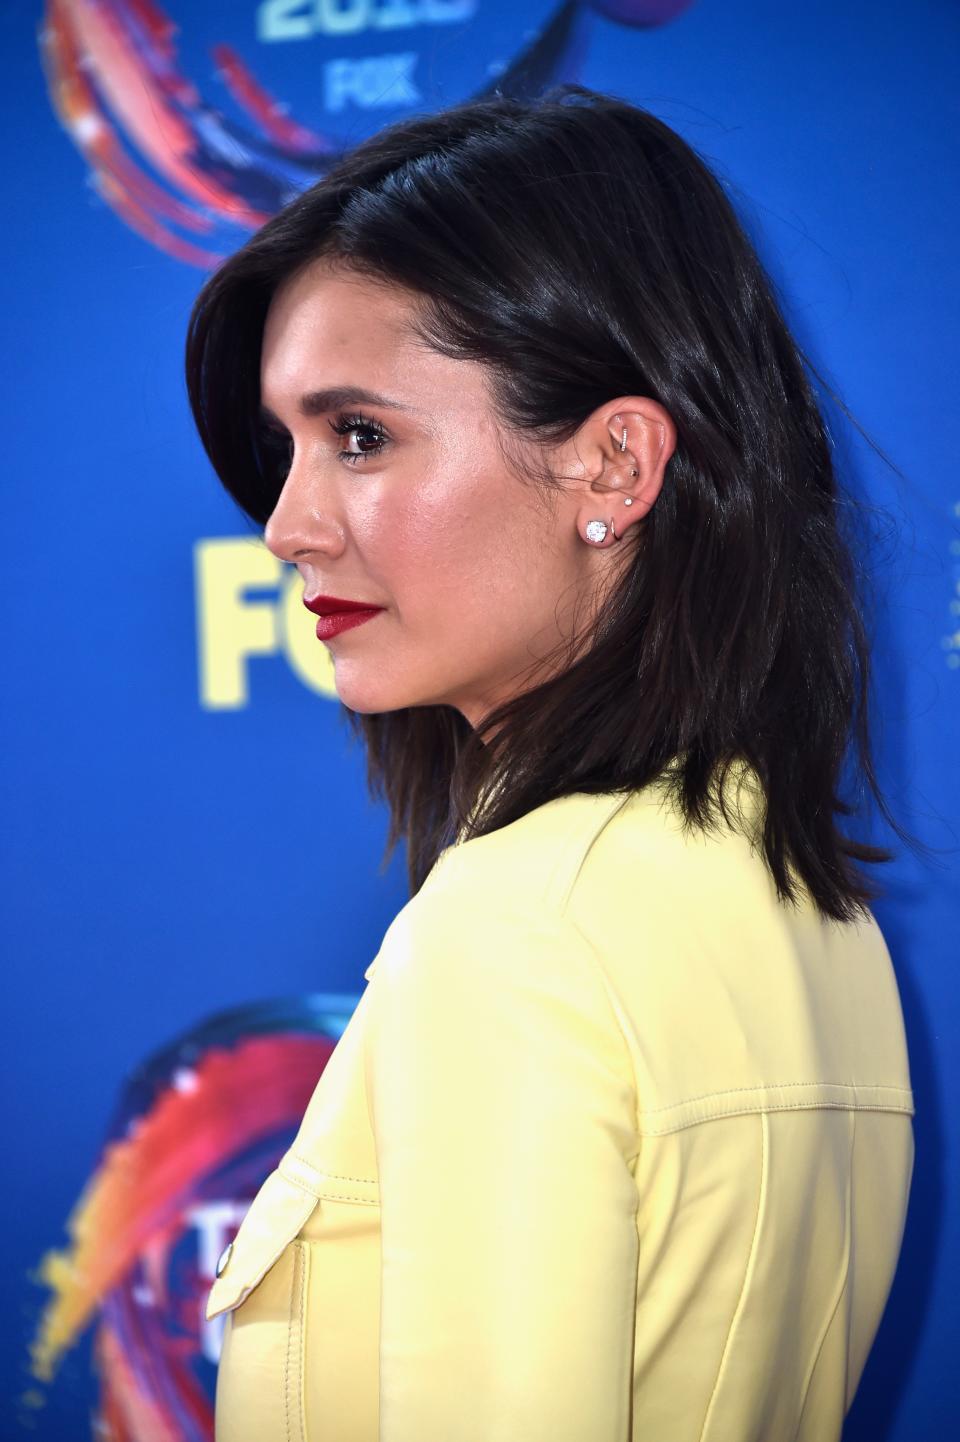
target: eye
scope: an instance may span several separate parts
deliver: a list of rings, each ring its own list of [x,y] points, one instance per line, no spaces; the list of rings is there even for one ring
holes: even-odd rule
[[[368,448],[355,451],[339,450],[338,458],[353,465],[367,455],[376,455],[381,452],[388,438],[384,428],[377,421],[369,419],[358,413],[339,413],[335,419],[328,422],[335,435],[342,436],[357,432],[359,444],[361,436],[365,436],[369,444]]]

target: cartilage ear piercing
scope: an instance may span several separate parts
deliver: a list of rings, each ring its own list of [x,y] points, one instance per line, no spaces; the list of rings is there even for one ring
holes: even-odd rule
[[[607,530],[607,525],[601,520],[592,520],[587,523],[585,530],[586,538],[590,541],[597,544],[602,543],[605,538]]]
[[[622,432],[620,447],[621,452],[625,451],[627,438],[627,429],[624,425]],[[631,476],[636,476],[638,472],[637,468],[631,468]]]
[[[624,502],[625,506],[629,506],[633,504],[633,497],[625,497]]]

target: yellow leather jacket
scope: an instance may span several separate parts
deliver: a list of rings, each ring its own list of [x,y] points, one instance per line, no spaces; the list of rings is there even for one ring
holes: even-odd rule
[[[295,1141],[253,1202],[209,1299],[208,1317],[229,1311],[218,1381],[217,1442],[821,1442],[838,1439],[886,1302],[900,1249],[914,1159],[913,1102],[899,993],[887,948],[875,918],[844,927],[779,903],[761,855],[738,830],[686,833],[654,785],[627,795],[574,795],[552,801],[497,832],[451,846],[387,930],[358,1005],[325,1068]],[[756,819],[758,794],[748,775],[739,797],[743,816]]]

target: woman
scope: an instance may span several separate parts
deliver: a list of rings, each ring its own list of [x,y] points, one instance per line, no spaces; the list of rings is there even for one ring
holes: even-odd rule
[[[370,982],[324,1071],[295,1142],[262,1188],[218,1269],[208,1315],[228,1313],[216,1404],[219,1442],[628,1442],[825,1442],[839,1436],[889,1293],[900,1246],[913,1164],[913,1101],[897,983],[858,863],[891,859],[837,832],[839,772],[850,740],[875,795],[865,716],[868,652],[823,420],[768,280],[718,181],[683,141],[650,113],[580,86],[563,86],[530,104],[497,96],[391,126],[360,145],[257,234],[204,285],[191,320],[186,363],[192,408],[213,467],[277,556],[299,568],[347,717],[366,742],[371,790],[390,804],[390,845],[407,840],[412,893],[364,975]],[[321,801],[305,784],[305,819]]]

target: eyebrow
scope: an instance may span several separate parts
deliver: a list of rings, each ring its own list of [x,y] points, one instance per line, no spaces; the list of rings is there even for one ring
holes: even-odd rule
[[[314,417],[350,406],[362,404],[411,412],[416,408],[397,400],[359,386],[336,386],[305,393],[300,398],[299,413],[306,417]],[[275,413],[265,404],[260,404],[260,418],[277,425],[283,425]]]

